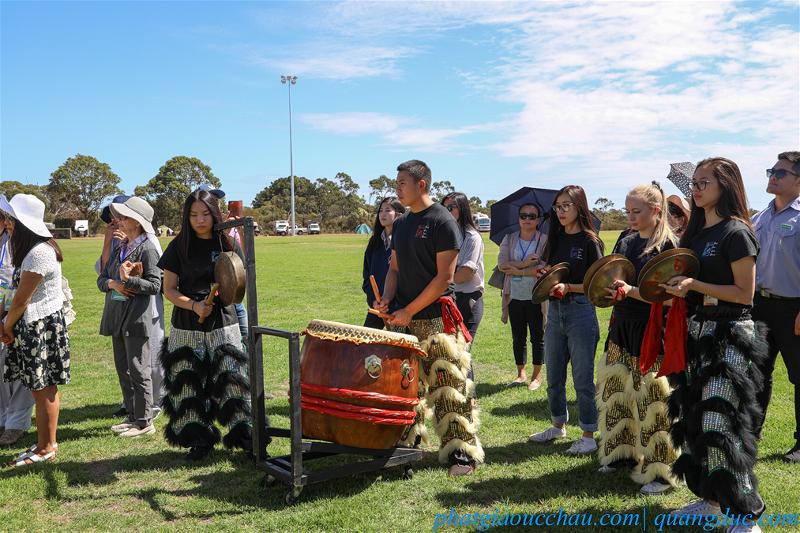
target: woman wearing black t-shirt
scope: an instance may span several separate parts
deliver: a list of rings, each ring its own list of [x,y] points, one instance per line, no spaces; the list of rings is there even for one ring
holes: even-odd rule
[[[722,158],[712,158],[699,162],[692,179],[693,199],[690,220],[680,245],[693,249],[700,259],[700,271],[696,278],[674,277],[664,286],[670,294],[686,299],[689,316],[685,371],[675,375],[675,388],[669,400],[670,415],[674,418],[671,434],[675,446],[683,449],[673,468],[673,473],[686,479],[687,487],[703,499],[675,511],[675,515],[716,514],[730,510],[730,514],[750,514],[753,521],[763,512],[765,505],[757,490],[757,481],[753,472],[757,451],[753,426],[761,415],[756,397],[762,378],[757,365],[766,355],[766,334],[762,324],[755,324],[750,314],[755,286],[755,258],[758,252],[758,244],[749,222],[746,198],[740,172],[735,162]],[[757,525],[735,531],[761,531]]]
[[[181,230],[168,246],[158,264],[164,271],[164,294],[174,304],[169,338],[165,342],[161,357],[164,368],[166,394],[163,400],[163,408],[169,419],[165,432],[166,441],[176,446],[192,448],[186,458],[197,460],[206,456],[220,439],[220,433],[214,424],[216,420],[230,429],[222,441],[226,447],[252,448],[249,386],[246,355],[244,351],[236,311],[233,305],[222,306],[217,297],[212,304],[205,303],[214,279],[214,263],[221,252],[233,250],[241,256],[241,251],[224,232],[212,230],[214,225],[222,221],[217,197],[206,191],[198,189],[188,196],[184,204]]]
[[[544,261],[550,266],[563,262],[570,262],[570,274],[567,282],[557,284],[551,292],[545,336],[545,350],[548,400],[553,427],[530,436],[528,441],[542,443],[566,436],[565,424],[568,420],[566,393],[567,362],[571,361],[573,378],[579,409],[579,422],[584,434],[565,452],[573,456],[594,453],[598,448],[592,434],[597,430],[598,413],[595,401],[594,366],[595,353],[599,337],[599,328],[594,307],[583,293],[583,279],[588,268],[603,255],[603,245],[594,229],[584,190],[580,186],[570,185],[560,190],[553,205],[556,217],[552,217],[548,238],[543,254]]]
[[[644,374],[640,369],[640,351],[650,317],[651,305],[641,298],[638,287],[629,285],[623,280],[615,280],[616,291],[607,290],[615,302],[609,326],[604,355],[598,364],[597,377],[598,386],[597,403],[599,414],[599,446],[598,455],[602,473],[608,473],[624,466],[634,466],[630,477],[642,486],[641,493],[651,495],[663,493],[676,484],[669,468],[677,457],[668,433],[667,402],[670,388],[666,377],[655,377],[660,367],[656,365]],[[670,228],[667,215],[668,207],[665,195],[657,183],[635,187],[627,195],[625,205],[631,232],[619,240],[613,252],[628,258],[634,264],[637,279],[642,269],[651,258],[664,251],[675,247],[677,240]]]

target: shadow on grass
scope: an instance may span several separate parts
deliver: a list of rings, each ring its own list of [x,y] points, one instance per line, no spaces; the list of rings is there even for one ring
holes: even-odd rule
[[[478,381],[476,385],[476,395],[478,399],[488,397],[501,392],[506,391],[512,389],[505,383],[486,383]]]
[[[59,502],[64,499],[63,488],[79,486],[102,486],[114,497],[135,497],[145,502],[167,521],[194,518],[204,520],[220,516],[245,514],[255,509],[267,511],[285,509],[287,505],[284,499],[289,487],[280,483],[265,488],[260,484],[266,475],[256,468],[250,458],[241,451],[231,451],[218,448],[204,461],[191,462],[184,459],[185,451],[166,450],[148,454],[129,455],[92,461],[65,460],[59,459],[55,462],[23,469],[6,469],[0,472],[0,483],[7,479],[35,475],[41,476],[44,480],[46,499]],[[363,492],[382,479],[395,480],[402,478],[402,470],[399,466],[306,486],[299,501],[303,504],[334,499],[346,499]],[[206,498],[234,505],[241,509],[235,511],[225,510],[206,513],[177,513],[162,505],[166,498]],[[130,474],[141,475],[144,483],[149,472],[160,475],[172,473],[182,486],[192,486],[173,490],[149,487],[136,490],[125,488],[114,494],[114,485],[120,482],[130,482]],[[422,460],[412,465],[416,472],[429,469],[441,470],[434,453],[424,454]],[[315,471],[327,467],[343,465],[332,458],[305,463],[306,468]],[[233,463],[233,471],[224,467],[227,462]],[[203,470],[192,476],[193,469]],[[209,467],[219,471],[207,473]]]
[[[67,425],[80,423],[89,420],[93,420],[114,418],[113,413],[121,407],[118,403],[108,403],[106,404],[95,404],[72,408],[61,409],[59,415],[59,426],[63,426]]]

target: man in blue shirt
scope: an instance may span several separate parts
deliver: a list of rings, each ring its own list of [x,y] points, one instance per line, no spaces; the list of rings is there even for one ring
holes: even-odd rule
[[[769,356],[761,368],[764,378],[764,388],[757,397],[765,417],[772,390],[772,376],[778,352],[780,352],[787,368],[790,381],[794,386],[796,430],[794,435],[796,442],[794,446],[784,457],[790,462],[800,462],[800,151],[779,153],[777,164],[767,171],[768,183],[766,191],[776,196],[766,209],[756,215],[753,222],[760,247],[760,252],[757,259],[756,284],[753,312],[754,319],[765,322],[768,327]],[[755,422],[755,433],[760,435],[764,422],[764,418]]]

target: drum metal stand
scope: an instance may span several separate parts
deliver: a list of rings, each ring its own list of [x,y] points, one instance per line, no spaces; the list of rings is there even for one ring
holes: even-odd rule
[[[328,442],[302,440],[302,426],[300,372],[300,334],[262,326],[250,326],[250,345],[259,347],[258,352],[250,352],[251,373],[263,373],[261,336],[266,335],[287,339],[289,348],[290,380],[289,395],[290,429],[266,427],[263,406],[263,377],[255,384],[261,388],[252,396],[261,398],[261,409],[253,409],[253,442],[257,468],[266,472],[262,486],[270,486],[279,481],[287,485],[289,489],[285,496],[286,503],[291,505],[297,502],[301,492],[306,485],[402,465],[404,479],[409,479],[414,475],[410,464],[423,458],[423,451],[413,448],[397,447],[386,449],[370,449],[350,447]],[[368,459],[323,469],[310,470],[304,464],[315,459],[338,455],[364,456]],[[269,457],[266,451],[267,437],[290,438],[290,455],[278,457]]]
[[[414,473],[409,464],[423,458],[423,452],[419,449],[399,447],[387,449],[369,449],[349,447],[327,442],[303,441],[302,432],[300,377],[300,334],[261,326],[250,325],[247,345],[250,367],[250,380],[253,434],[253,451],[257,468],[266,472],[263,484],[268,486],[280,481],[290,487],[284,499],[288,505],[296,503],[304,487],[310,484],[396,466],[403,466],[403,479],[410,479]],[[287,339],[289,346],[290,384],[289,396],[290,404],[290,428],[273,428],[266,425],[262,335]],[[258,324],[258,316],[254,243],[254,224],[251,216],[215,224],[214,230],[225,230],[242,226],[244,235],[244,249],[246,277],[247,314],[249,324]],[[311,471],[304,466],[305,461],[338,455],[364,456],[367,460],[349,463],[335,467]],[[290,438],[290,456],[269,457],[266,447],[270,437]]]

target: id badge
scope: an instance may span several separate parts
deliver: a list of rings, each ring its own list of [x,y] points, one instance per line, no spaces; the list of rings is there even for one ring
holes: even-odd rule
[[[112,290],[111,299],[115,301],[126,301],[129,299],[121,293],[115,290]]]
[[[719,299],[706,295],[704,295],[703,301],[703,305],[706,306],[717,306],[719,301],[717,300]]]

